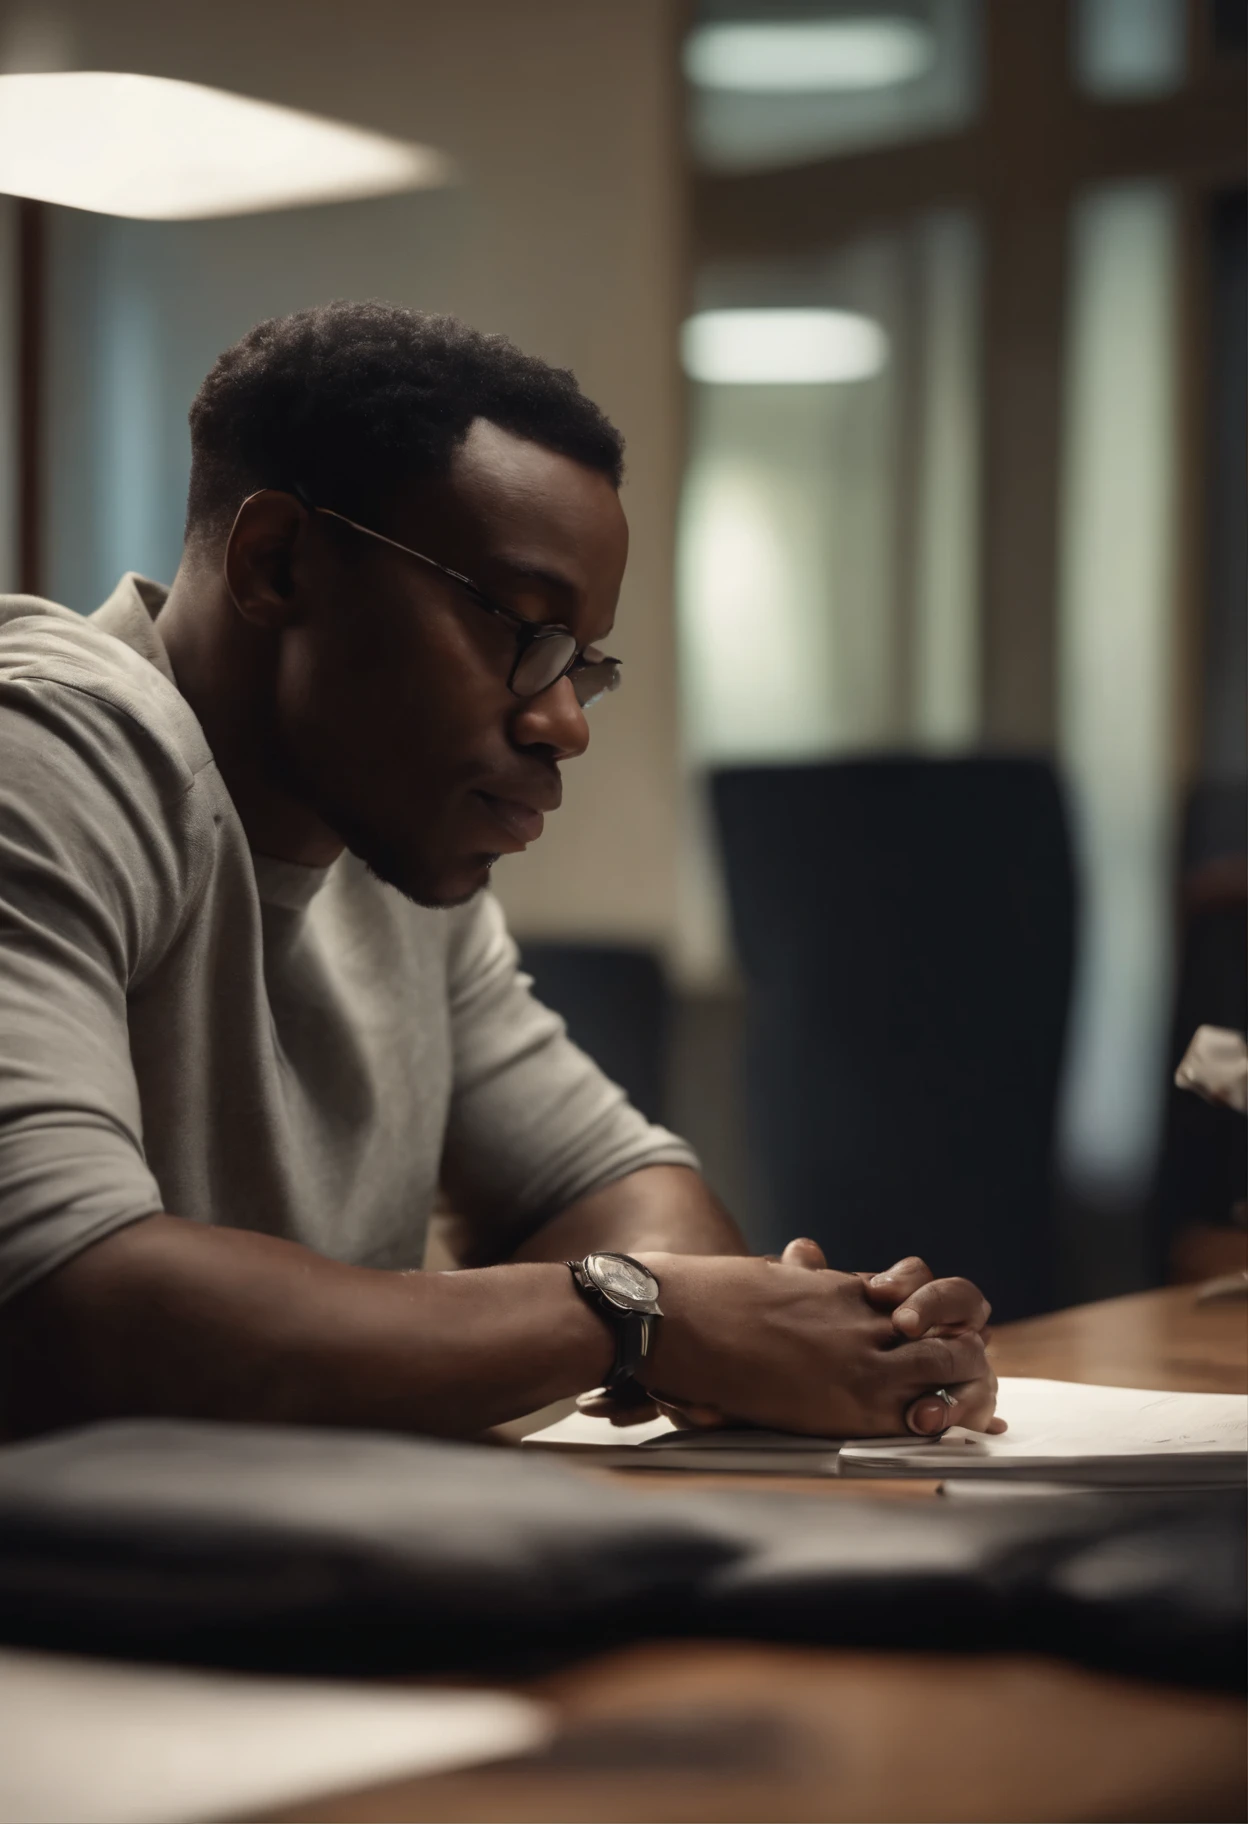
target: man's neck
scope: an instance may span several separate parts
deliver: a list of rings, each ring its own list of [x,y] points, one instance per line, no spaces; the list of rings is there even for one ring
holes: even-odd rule
[[[156,623],[180,691],[196,714],[252,847],[258,853],[312,867],[328,866],[342,853],[344,844],[314,811],[280,782],[272,753],[277,736],[274,696],[277,639],[248,625],[233,606],[220,575],[186,557],[180,567]]]

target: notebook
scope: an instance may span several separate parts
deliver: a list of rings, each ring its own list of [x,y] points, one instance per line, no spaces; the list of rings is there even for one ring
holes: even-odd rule
[[[523,1446],[583,1455],[606,1467],[816,1476],[866,1476],[935,1479],[968,1476],[1109,1487],[1227,1486],[1248,1480],[1248,1396],[1222,1394],[1168,1393],[1035,1379],[1003,1378],[997,1407],[1011,1429],[992,1437],[955,1427],[938,1439],[896,1438],[847,1441],[757,1430],[680,1431],[665,1417],[626,1430],[579,1412],[525,1438]]]
[[[840,1454],[839,1473],[844,1476],[911,1477],[980,1477],[1115,1487],[1231,1486],[1248,1482],[1248,1395],[1166,1392],[1021,1378],[1001,1380],[998,1407],[1010,1428],[1004,1435],[988,1436],[957,1427],[935,1440],[900,1439],[846,1443]]]

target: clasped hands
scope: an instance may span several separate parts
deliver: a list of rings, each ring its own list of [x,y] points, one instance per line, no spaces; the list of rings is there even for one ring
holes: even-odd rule
[[[977,1287],[963,1278],[935,1279],[925,1263],[913,1256],[876,1275],[832,1271],[817,1243],[799,1238],[778,1257],[690,1256],[647,1253],[639,1257],[659,1278],[664,1316],[643,1375],[644,1394],[588,1394],[579,1403],[582,1410],[627,1426],[666,1412],[678,1425],[698,1427],[742,1424],[828,1436],[935,1435],[956,1424],[992,1433],[1006,1428],[994,1415],[997,1381],[986,1355],[984,1334],[991,1308]],[[953,1405],[935,1394],[947,1389]]]

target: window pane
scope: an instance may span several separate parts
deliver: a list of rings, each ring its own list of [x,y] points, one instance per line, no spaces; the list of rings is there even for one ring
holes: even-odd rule
[[[979,238],[974,220],[963,213],[950,211],[933,214],[919,229],[920,324],[923,341],[914,599],[913,734],[915,745],[948,749],[973,744],[980,730],[979,497]]]
[[[1062,576],[1059,627],[1060,748],[1071,784],[1084,883],[1080,961],[1063,1121],[1063,1148],[1068,1176],[1080,1190],[1110,1204],[1140,1197],[1152,1171],[1159,1127],[1170,997],[1172,764],[1170,704],[1176,514],[1175,323],[1176,209],[1167,187],[1143,183],[1086,196],[1074,214],[1063,474]]]
[[[843,152],[955,129],[969,121],[978,103],[980,0],[810,0],[778,10],[754,0],[702,0],[685,46],[684,65],[690,87],[689,128],[695,161],[712,170],[758,169],[807,162]]]
[[[759,316],[760,342],[720,345],[750,366],[775,357],[767,339],[792,322],[813,362],[883,344],[884,366],[843,382],[693,383],[690,450],[678,552],[683,728],[692,773],[716,764],[810,760],[893,747],[947,751],[973,745],[979,734],[979,234],[973,218],[949,210],[804,265],[726,266],[703,271],[696,290],[700,314],[731,316],[734,333]],[[724,957],[716,881],[699,815],[693,812],[685,856],[685,950],[707,974]],[[829,342],[810,333],[821,312]],[[834,339],[846,316],[859,332]]]
[[[744,373],[786,371],[796,376],[803,351],[832,372],[839,354],[848,372],[860,374],[840,382],[694,383],[691,402],[691,448],[680,543],[680,605],[689,747],[696,761],[712,763],[818,757],[893,743],[950,745],[974,740],[978,728],[978,230],[962,212],[934,212],[910,228],[866,239],[833,256],[802,265],[723,266],[702,272],[694,328],[722,326],[738,335],[721,339],[718,354]],[[686,360],[716,347],[707,336],[686,339]],[[848,365],[865,351],[880,350],[874,371]],[[827,334],[843,340],[820,343],[810,334],[823,318]]]
[[[1128,98],[1168,93],[1182,85],[1186,70],[1186,0],[1079,0],[1075,21],[1074,47],[1076,76],[1080,86],[1099,96]]]

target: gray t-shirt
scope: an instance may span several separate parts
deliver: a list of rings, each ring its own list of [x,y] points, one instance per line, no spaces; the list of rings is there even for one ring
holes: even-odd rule
[[[153,619],[165,597],[160,587],[128,574],[90,619],[32,597],[0,597],[0,1299],[11,1296],[109,1232],[154,1211],[287,1237],[338,1260],[389,1268],[419,1266],[445,1159],[477,1220],[508,1244],[580,1195],[651,1163],[697,1164],[685,1144],[644,1120],[531,995],[497,903],[488,893],[450,912],[417,908],[347,855],[324,871],[254,856],[193,711],[178,691]]]

